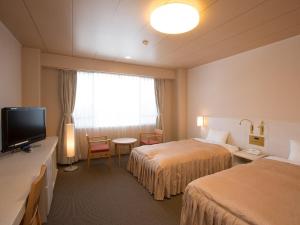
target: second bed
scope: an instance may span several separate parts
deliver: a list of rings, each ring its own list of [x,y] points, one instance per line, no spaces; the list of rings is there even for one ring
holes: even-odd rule
[[[260,159],[248,164],[240,165],[213,175],[198,179],[190,183],[186,188],[183,199],[183,206],[181,214],[181,225],[210,225],[214,224],[231,225],[300,225],[300,164],[296,163],[276,157],[269,157],[265,159]]]
[[[239,150],[236,146],[225,144],[217,144],[201,139],[190,139],[186,140],[176,141],[148,146],[141,146],[133,149],[130,155],[127,168],[150,193],[154,195],[154,199],[161,200],[183,192],[188,183],[200,177],[230,168],[232,165],[232,152]]]

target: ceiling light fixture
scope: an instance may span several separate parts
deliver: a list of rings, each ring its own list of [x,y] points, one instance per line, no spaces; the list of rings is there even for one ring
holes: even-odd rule
[[[156,30],[163,33],[170,34],[178,34],[187,32],[195,28],[199,23],[200,19],[199,10],[195,5],[187,3],[181,2],[168,2],[162,5],[161,5],[152,11],[150,18],[150,22],[152,27]]]

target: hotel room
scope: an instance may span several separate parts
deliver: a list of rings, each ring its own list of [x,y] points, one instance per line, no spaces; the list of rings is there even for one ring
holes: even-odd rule
[[[41,0],[0,0],[0,106],[1,110],[0,149],[0,225],[231,225],[300,225],[300,0]]]

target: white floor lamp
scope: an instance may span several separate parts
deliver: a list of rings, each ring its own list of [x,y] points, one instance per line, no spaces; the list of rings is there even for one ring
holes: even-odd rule
[[[71,159],[71,158],[75,157],[75,128],[73,123],[67,123],[69,124],[65,124],[65,130],[66,134],[65,135],[67,154],[67,158],[69,159],[70,165],[64,169],[64,171],[69,172],[71,172],[79,168],[78,167],[78,166],[73,165]]]

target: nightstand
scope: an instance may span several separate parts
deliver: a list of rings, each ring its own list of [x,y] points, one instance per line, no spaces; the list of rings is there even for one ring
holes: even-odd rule
[[[261,152],[261,154],[257,155],[247,153],[245,150],[241,150],[233,153],[233,165],[241,164],[250,162],[267,156],[269,155],[264,152]]]

